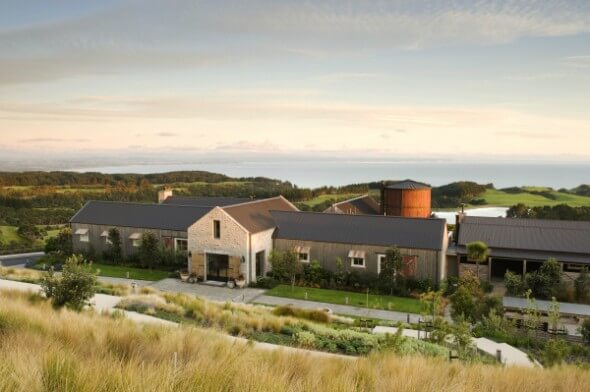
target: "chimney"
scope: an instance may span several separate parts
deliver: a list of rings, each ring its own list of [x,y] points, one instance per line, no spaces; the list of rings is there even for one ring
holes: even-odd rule
[[[173,196],[173,190],[170,188],[164,188],[164,189],[159,191],[158,194],[158,203],[160,204],[164,202],[168,197]]]
[[[464,211],[465,204],[461,204],[461,212],[457,213],[456,216],[456,220],[454,234],[454,241],[458,243],[460,227],[466,215],[465,210]]]

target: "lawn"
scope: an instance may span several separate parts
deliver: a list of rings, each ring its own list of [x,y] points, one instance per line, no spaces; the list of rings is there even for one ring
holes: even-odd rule
[[[279,285],[265,293],[272,296],[305,300],[305,293],[307,293],[307,300],[321,302],[343,305],[346,305],[346,296],[349,300],[348,305],[358,307],[366,307],[367,295],[364,293],[336,290],[321,289],[295,286],[292,291],[291,286],[285,285]],[[375,309],[389,310],[402,312],[419,314],[422,310],[422,305],[419,300],[411,298],[382,295],[373,294],[369,293],[369,307]]]
[[[554,191],[550,192],[556,199],[551,199],[540,195],[528,193],[526,192],[513,194],[493,189],[488,189],[484,194],[478,197],[486,200],[487,205],[494,206],[502,206],[509,207],[519,203],[523,203],[531,207],[540,206],[551,206],[561,204],[567,204],[573,207],[582,206],[590,206],[590,197],[576,195]]]
[[[20,236],[17,231],[17,227],[11,226],[0,226],[0,244],[8,244],[11,242],[20,242],[23,240]]]
[[[120,266],[105,264],[93,263],[93,268],[100,270],[99,276],[108,277],[127,278],[127,271],[129,274],[129,279],[156,281],[169,277],[170,271],[151,269],[153,270],[132,267]]]
[[[337,202],[342,201],[356,197],[360,196],[360,194],[345,193],[341,194],[326,194],[318,196],[312,199],[307,200],[300,203],[307,205],[312,208],[317,205],[321,204],[327,200],[336,200]]]

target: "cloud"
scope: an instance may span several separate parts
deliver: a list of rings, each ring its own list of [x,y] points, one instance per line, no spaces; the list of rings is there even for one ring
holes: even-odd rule
[[[176,137],[177,135],[176,133],[170,132],[160,132],[156,133],[156,136],[163,137]]]
[[[590,68],[590,55],[585,55],[581,56],[574,56],[566,57],[563,62],[565,65],[577,68]]]
[[[297,57],[322,56],[343,52],[356,54],[373,49],[391,48],[408,50],[461,44],[488,45],[509,43],[524,37],[554,37],[590,33],[590,3],[547,0],[530,5],[529,1],[462,1],[450,2],[428,1],[405,2],[313,1],[282,1],[261,0],[246,2],[240,0],[210,1],[175,0],[172,7],[168,2],[147,0],[125,3],[77,15],[73,12],[59,21],[32,24],[22,28],[0,31],[0,85],[47,81],[86,75],[106,75],[175,70],[188,70],[247,62],[258,62],[291,56]],[[363,72],[327,75],[326,80],[382,77]]]
[[[527,139],[554,139],[560,137],[560,135],[556,134],[538,132],[516,131],[499,131],[494,133],[499,136],[504,136],[520,138]]]
[[[41,137],[37,138],[33,138],[19,139],[18,142],[21,143],[65,143],[69,142],[82,143],[90,141],[89,139],[83,138],[46,138]]]

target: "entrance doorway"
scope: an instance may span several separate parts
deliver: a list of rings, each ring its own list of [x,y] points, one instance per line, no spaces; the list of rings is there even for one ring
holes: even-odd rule
[[[225,283],[228,279],[229,255],[213,254],[207,253],[207,271],[206,278],[207,280],[224,281]]]
[[[261,277],[265,276],[265,251],[263,250],[264,251],[257,252],[255,256],[256,266],[256,277]]]

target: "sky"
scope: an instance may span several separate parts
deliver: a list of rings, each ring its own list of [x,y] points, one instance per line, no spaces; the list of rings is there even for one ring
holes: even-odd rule
[[[242,153],[256,154],[384,158],[390,157],[563,160],[590,162],[590,0],[563,0],[343,1],[241,1],[153,0],[132,1],[0,0],[0,154],[29,158],[61,156],[72,153],[111,156],[191,156]]]

